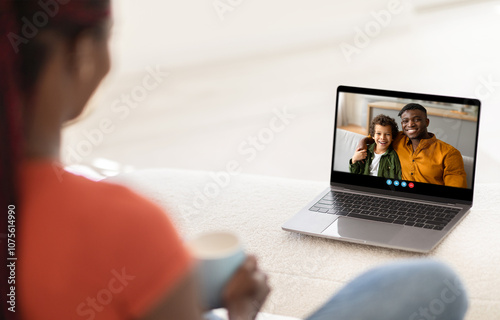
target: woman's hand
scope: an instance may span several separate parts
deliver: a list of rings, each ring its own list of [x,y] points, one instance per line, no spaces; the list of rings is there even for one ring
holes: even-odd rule
[[[228,311],[229,320],[241,319],[250,320],[256,317],[258,312],[264,303],[270,291],[267,281],[267,275],[258,269],[255,256],[249,256],[238,269],[228,283],[224,289],[222,298],[224,305]]]
[[[367,151],[365,147],[365,149],[359,148],[357,148],[355,153],[354,154],[352,158],[352,162],[353,164],[359,161],[366,159],[367,155]]]

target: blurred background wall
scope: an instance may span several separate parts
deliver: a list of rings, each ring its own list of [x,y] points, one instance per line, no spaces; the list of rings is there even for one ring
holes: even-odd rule
[[[269,175],[299,179],[329,181],[333,135],[335,89],[340,84],[388,89],[480,98],[482,103],[478,177],[483,181],[499,181],[499,170],[481,169],[481,164],[499,163],[495,139],[500,97],[500,44],[498,40],[500,29],[500,1],[446,0],[374,0],[370,1],[292,0],[197,0],[172,1],[148,0],[114,0],[114,26],[110,44],[113,66],[109,75],[91,102],[85,116],[65,129],[62,156],[66,164],[76,164],[119,171],[127,166],[135,168],[165,167],[195,170],[224,171],[229,163],[237,163],[242,173]],[[108,167],[102,158],[118,162],[122,167]]]

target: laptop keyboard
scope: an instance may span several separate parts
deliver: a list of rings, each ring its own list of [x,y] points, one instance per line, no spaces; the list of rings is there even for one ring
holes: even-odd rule
[[[416,227],[437,230],[441,230],[461,211],[459,209],[405,201],[382,198],[364,195],[339,192],[329,192],[312,207],[308,210],[328,214],[333,214],[350,217]]]

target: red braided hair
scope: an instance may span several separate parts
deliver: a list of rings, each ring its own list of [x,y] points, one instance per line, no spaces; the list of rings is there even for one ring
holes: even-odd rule
[[[9,206],[16,206],[16,238],[19,238],[19,228],[20,220],[16,180],[18,165],[22,162],[24,149],[23,122],[23,116],[29,115],[28,104],[31,90],[36,83],[38,74],[46,60],[47,48],[40,46],[37,40],[37,35],[47,29],[55,30],[65,36],[70,41],[84,30],[99,27],[110,16],[110,5],[108,0],[0,0],[0,181],[0,290],[1,298],[0,319],[16,319],[17,313],[6,310],[12,305],[6,304],[7,290],[11,284],[7,284],[8,271],[6,267],[7,249],[7,215]]]

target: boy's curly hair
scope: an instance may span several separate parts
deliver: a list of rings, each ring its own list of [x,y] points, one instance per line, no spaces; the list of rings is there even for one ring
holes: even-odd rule
[[[375,125],[387,126],[391,126],[392,130],[392,139],[395,139],[399,131],[398,125],[394,119],[388,116],[381,114],[372,119],[369,130],[370,137],[374,137],[375,131]]]

